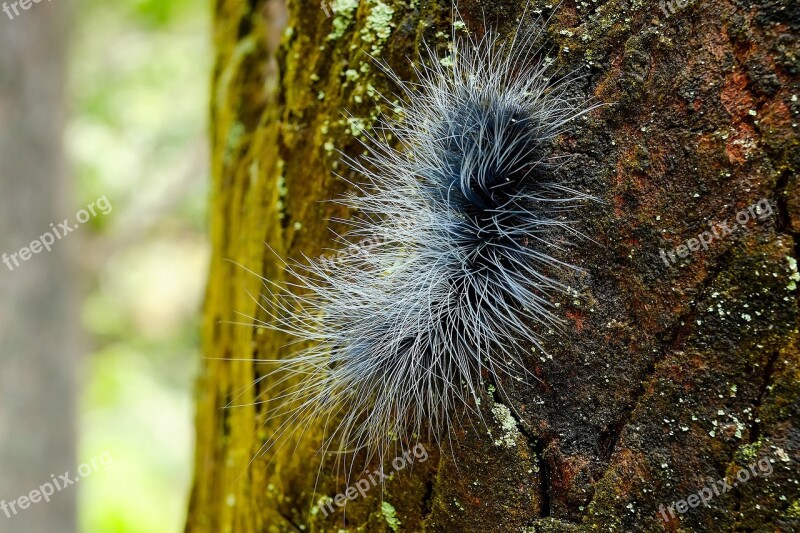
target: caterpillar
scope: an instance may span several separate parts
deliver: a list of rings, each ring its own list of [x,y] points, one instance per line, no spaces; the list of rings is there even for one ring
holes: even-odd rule
[[[409,448],[405,441],[423,433],[440,443],[459,419],[457,413],[480,417],[481,383],[489,379],[501,392],[504,379],[527,380],[534,376],[524,363],[523,352],[544,348],[537,330],[557,328],[562,322],[553,305],[552,297],[569,289],[556,274],[576,267],[556,258],[554,252],[579,233],[565,217],[570,210],[593,198],[552,178],[558,159],[552,155],[552,140],[568,128],[569,123],[594,108],[587,98],[573,96],[577,75],[559,76],[534,45],[541,39],[542,24],[531,30],[519,29],[510,41],[503,41],[490,29],[480,38],[454,31],[450,56],[412,67],[415,81],[403,81],[385,64],[381,67],[399,88],[405,106],[401,118],[386,118],[361,141],[367,152],[363,159],[344,157],[349,167],[360,176],[354,192],[338,200],[355,212],[341,245],[358,253],[341,253],[332,258],[285,264],[293,281],[286,286],[266,281],[267,293],[260,304],[268,318],[261,325],[290,334],[301,348],[285,359],[274,361],[284,376],[275,384],[284,387],[278,398],[281,407],[272,413],[284,420],[265,450],[290,431],[314,425],[325,429],[323,449],[350,453],[366,449],[366,456],[383,458],[391,445]],[[423,49],[431,58],[436,56],[426,44]]]

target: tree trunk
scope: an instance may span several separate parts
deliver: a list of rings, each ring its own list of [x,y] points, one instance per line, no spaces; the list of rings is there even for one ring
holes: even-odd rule
[[[605,105],[557,139],[556,150],[575,155],[559,172],[603,200],[578,212],[580,229],[590,238],[569,251],[571,261],[587,270],[574,298],[560,303],[567,334],[548,337],[549,357],[530,356],[530,366],[541,381],[510,387],[510,400],[490,396],[481,406],[488,427],[458,430],[442,449],[426,443],[430,458],[347,504],[347,512],[308,512],[319,498],[343,491],[347,481],[324,470],[316,488],[318,434],[260,457],[259,450],[275,424],[264,425],[264,404],[225,408],[261,400],[263,365],[226,359],[271,358],[284,353],[282,336],[239,324],[242,315],[266,319],[250,296],[260,294],[260,280],[233,262],[278,282],[283,276],[274,252],[283,257],[317,256],[331,243],[328,218],[349,215],[336,205],[319,201],[338,197],[347,187],[333,172],[347,172],[333,148],[358,156],[357,129],[374,125],[379,106],[370,87],[391,95],[393,87],[362,50],[386,60],[404,78],[411,76],[407,57],[416,59],[423,39],[443,52],[450,32],[449,2],[381,0],[335,2],[340,9],[305,1],[290,3],[288,25],[278,48],[271,39],[277,12],[262,0],[219,0],[216,6],[216,63],[212,109],[213,183],[211,229],[214,253],[205,308],[204,343],[205,365],[198,392],[196,471],[186,531],[715,531],[791,531],[800,528],[800,486],[797,482],[800,426],[797,264],[800,218],[798,116],[799,6],[791,0],[696,2],[659,5],[612,0],[601,4],[564,3],[554,12],[546,32],[552,54],[567,72],[589,66],[581,88]],[[467,0],[459,5],[471,32],[481,34],[486,20],[504,36],[511,35],[528,0],[483,3]],[[527,8],[547,15],[552,11],[537,0]]]
[[[40,247],[36,255],[27,252],[25,261],[18,254],[71,213],[67,208],[71,186],[64,155],[65,91],[69,18],[66,3],[28,4],[29,11],[15,5],[18,14],[0,12],[0,204],[0,253],[5,261],[0,264],[0,500],[0,530],[63,533],[75,531],[77,490],[67,488],[54,494],[49,502],[17,502],[65,472],[75,477],[75,440],[77,383],[80,327],[74,273],[69,251],[81,238],[76,236],[53,243],[51,252]]]

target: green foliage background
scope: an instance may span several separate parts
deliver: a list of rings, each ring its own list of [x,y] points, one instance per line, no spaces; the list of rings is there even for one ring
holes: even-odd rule
[[[88,356],[81,371],[78,464],[109,451],[114,461],[112,468],[95,472],[81,482],[79,501],[80,529],[89,532],[166,532],[183,530],[193,453],[193,389],[197,363],[197,321],[207,267],[205,212],[207,197],[206,111],[208,104],[208,79],[211,66],[209,4],[193,0],[76,0],[72,11],[73,36],[69,88],[69,120],[66,141],[77,184],[75,206],[83,206],[105,195],[114,208],[110,215],[93,218],[80,255],[88,297],[82,306],[84,324],[89,333]]]

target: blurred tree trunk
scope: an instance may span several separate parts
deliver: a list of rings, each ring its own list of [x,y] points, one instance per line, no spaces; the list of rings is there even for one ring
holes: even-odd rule
[[[343,491],[345,481],[325,472],[316,488],[315,436],[252,461],[275,425],[264,426],[263,405],[223,409],[228,403],[247,404],[264,398],[253,384],[264,368],[246,361],[206,360],[198,391],[196,471],[187,531],[581,531],[790,531],[800,527],[800,487],[797,483],[800,410],[797,267],[800,220],[798,116],[798,4],[792,0],[697,2],[663,5],[615,0],[598,4],[563,3],[546,30],[552,51],[566,71],[584,68],[583,90],[606,104],[559,139],[556,150],[575,155],[558,173],[605,200],[580,212],[581,228],[592,240],[570,250],[570,258],[589,273],[573,285],[579,293],[560,307],[568,321],[567,335],[549,337],[550,359],[531,354],[530,364],[542,382],[512,387],[510,410],[490,397],[482,405],[489,428],[455,432],[453,442],[418,468],[396,474],[382,494],[378,488],[328,517],[307,511],[317,498]],[[264,1],[217,0],[215,37],[217,52],[212,109],[213,183],[211,228],[214,252],[205,309],[204,352],[210,358],[273,358],[285,340],[267,331],[230,324],[245,315],[265,318],[248,294],[260,294],[260,281],[228,259],[276,281],[283,275],[266,242],[283,257],[317,256],[330,242],[327,219],[348,214],[321,200],[337,197],[347,186],[332,173],[344,170],[333,148],[358,156],[355,133],[374,124],[379,107],[371,88],[390,95],[393,88],[361,50],[383,58],[404,77],[410,76],[407,57],[416,58],[422,38],[443,52],[449,33],[449,2],[384,0],[336,1],[337,10],[308,1],[292,2],[280,47],[270,41],[276,21]],[[660,255],[709,229],[708,222],[728,222],[764,197],[773,203],[770,212],[673,264]],[[485,3],[469,0],[459,3],[471,31],[481,34],[484,19],[509,36],[528,0]],[[660,510],[767,456],[773,469],[682,513]],[[269,75],[273,54],[277,57],[276,84]],[[533,1],[528,9],[549,12],[543,2]]]
[[[75,416],[78,317],[72,272],[67,251],[79,237],[58,241],[50,252],[43,251],[12,269],[0,262],[0,500],[13,501],[68,471],[75,477]],[[70,191],[63,147],[68,24],[65,2],[32,4],[12,19],[0,11],[0,213],[0,254],[11,256],[67,217],[66,202]],[[13,513],[10,506],[0,512],[0,531],[58,533],[75,531],[76,490],[72,487],[55,494],[49,503],[42,501]]]

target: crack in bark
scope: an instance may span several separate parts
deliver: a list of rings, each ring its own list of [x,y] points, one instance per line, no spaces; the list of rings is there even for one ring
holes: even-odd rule
[[[428,531],[427,526],[427,522],[431,515],[432,515],[437,496],[438,496],[434,488],[440,483],[441,472],[445,471],[443,470],[444,453],[439,453],[439,461],[436,470],[436,474],[432,480],[430,478],[426,483],[426,491],[422,499],[423,509],[420,522],[422,532]]]
[[[613,422],[607,426],[605,430],[601,431],[599,439],[600,446],[599,453],[600,460],[606,463],[610,461],[612,455],[621,436],[621,434],[635,407],[629,411],[623,411],[623,416],[619,417]]]
[[[283,518],[286,523],[290,525],[293,529],[299,533],[302,533],[303,529],[287,515],[282,511],[278,508],[277,511],[279,515]]]
[[[684,341],[688,335],[698,311],[698,304],[722,272],[727,264],[728,257],[731,253],[730,248],[720,255],[716,268],[699,284],[688,310],[676,319],[673,334],[669,341],[665,343],[661,356],[652,359],[643,373],[638,390],[632,396],[632,400],[626,404],[617,420],[609,425],[607,430],[601,434],[600,439],[603,449],[600,454],[600,459],[606,463],[599,480],[605,477],[611,464],[611,458],[619,442],[622,433],[629,423],[636,408],[647,391],[649,383],[653,380],[658,362],[662,361]],[[594,499],[594,494],[591,499],[584,508],[588,509]]]
[[[779,352],[777,350],[772,353],[768,359],[763,372],[763,380],[759,388],[759,392],[753,404],[753,410],[754,420],[750,427],[748,437],[748,444],[753,444],[758,441],[760,434],[760,424],[757,420],[758,418],[758,412],[763,404],[763,401],[769,389],[774,371],[774,366],[779,356]],[[734,505],[735,512],[740,515],[745,496],[740,490],[736,495],[736,499]],[[735,455],[738,450],[734,450],[734,456],[729,459],[728,464],[735,464]]]
[[[759,438],[761,430],[758,420],[758,412],[761,408],[765,397],[769,389],[774,372],[774,367],[780,354],[777,350],[770,355],[767,361],[762,374],[763,380],[758,394],[753,404],[753,411],[754,419],[750,429],[749,440],[750,444],[755,443]]]
[[[776,218],[779,233],[786,233],[794,235],[792,231],[792,227],[787,198],[787,191],[789,179],[789,174],[788,171],[781,174],[776,183],[776,198],[775,203],[777,207],[778,214]]]
[[[549,517],[551,513],[552,483],[552,473],[545,457],[545,450],[549,445],[552,439],[546,443],[540,439],[533,439],[533,443],[532,450],[537,458],[540,477],[540,515],[542,518]],[[519,430],[527,439],[531,440],[532,436],[528,435],[523,430]]]
[[[788,235],[792,238],[794,246],[793,245],[794,259],[796,260],[800,259],[800,233],[793,231],[791,218],[787,198],[788,194],[790,173],[786,170],[778,179],[776,185],[776,198],[775,203],[777,207],[776,228],[779,235],[784,234]],[[795,295],[800,306],[800,290],[796,290]]]
[[[422,508],[423,510],[421,516],[421,523],[424,524],[425,522],[432,513],[434,500],[434,480],[428,479],[425,483],[425,492],[421,501]],[[441,464],[441,457],[440,459],[440,466]]]
[[[492,394],[492,399],[495,404],[506,405],[521,435],[525,438],[528,445],[535,457],[535,462],[539,472],[539,478],[540,488],[539,492],[540,504],[540,518],[550,517],[551,512],[552,484],[552,473],[545,457],[545,451],[553,441],[554,437],[539,437],[535,435],[517,412],[513,405],[509,406],[497,399],[499,389],[496,385]]]
[[[605,448],[607,453],[600,455],[607,455],[605,461],[609,461],[618,443],[622,433],[629,422],[634,410],[646,392],[649,384],[655,373],[658,362],[663,361],[668,354],[675,351],[688,335],[697,314],[697,308],[699,303],[722,272],[727,263],[727,259],[730,253],[730,248],[720,256],[717,268],[700,283],[688,310],[678,317],[674,323],[674,332],[669,341],[665,343],[661,356],[652,359],[642,374],[638,389],[622,410],[621,415],[608,427]]]

